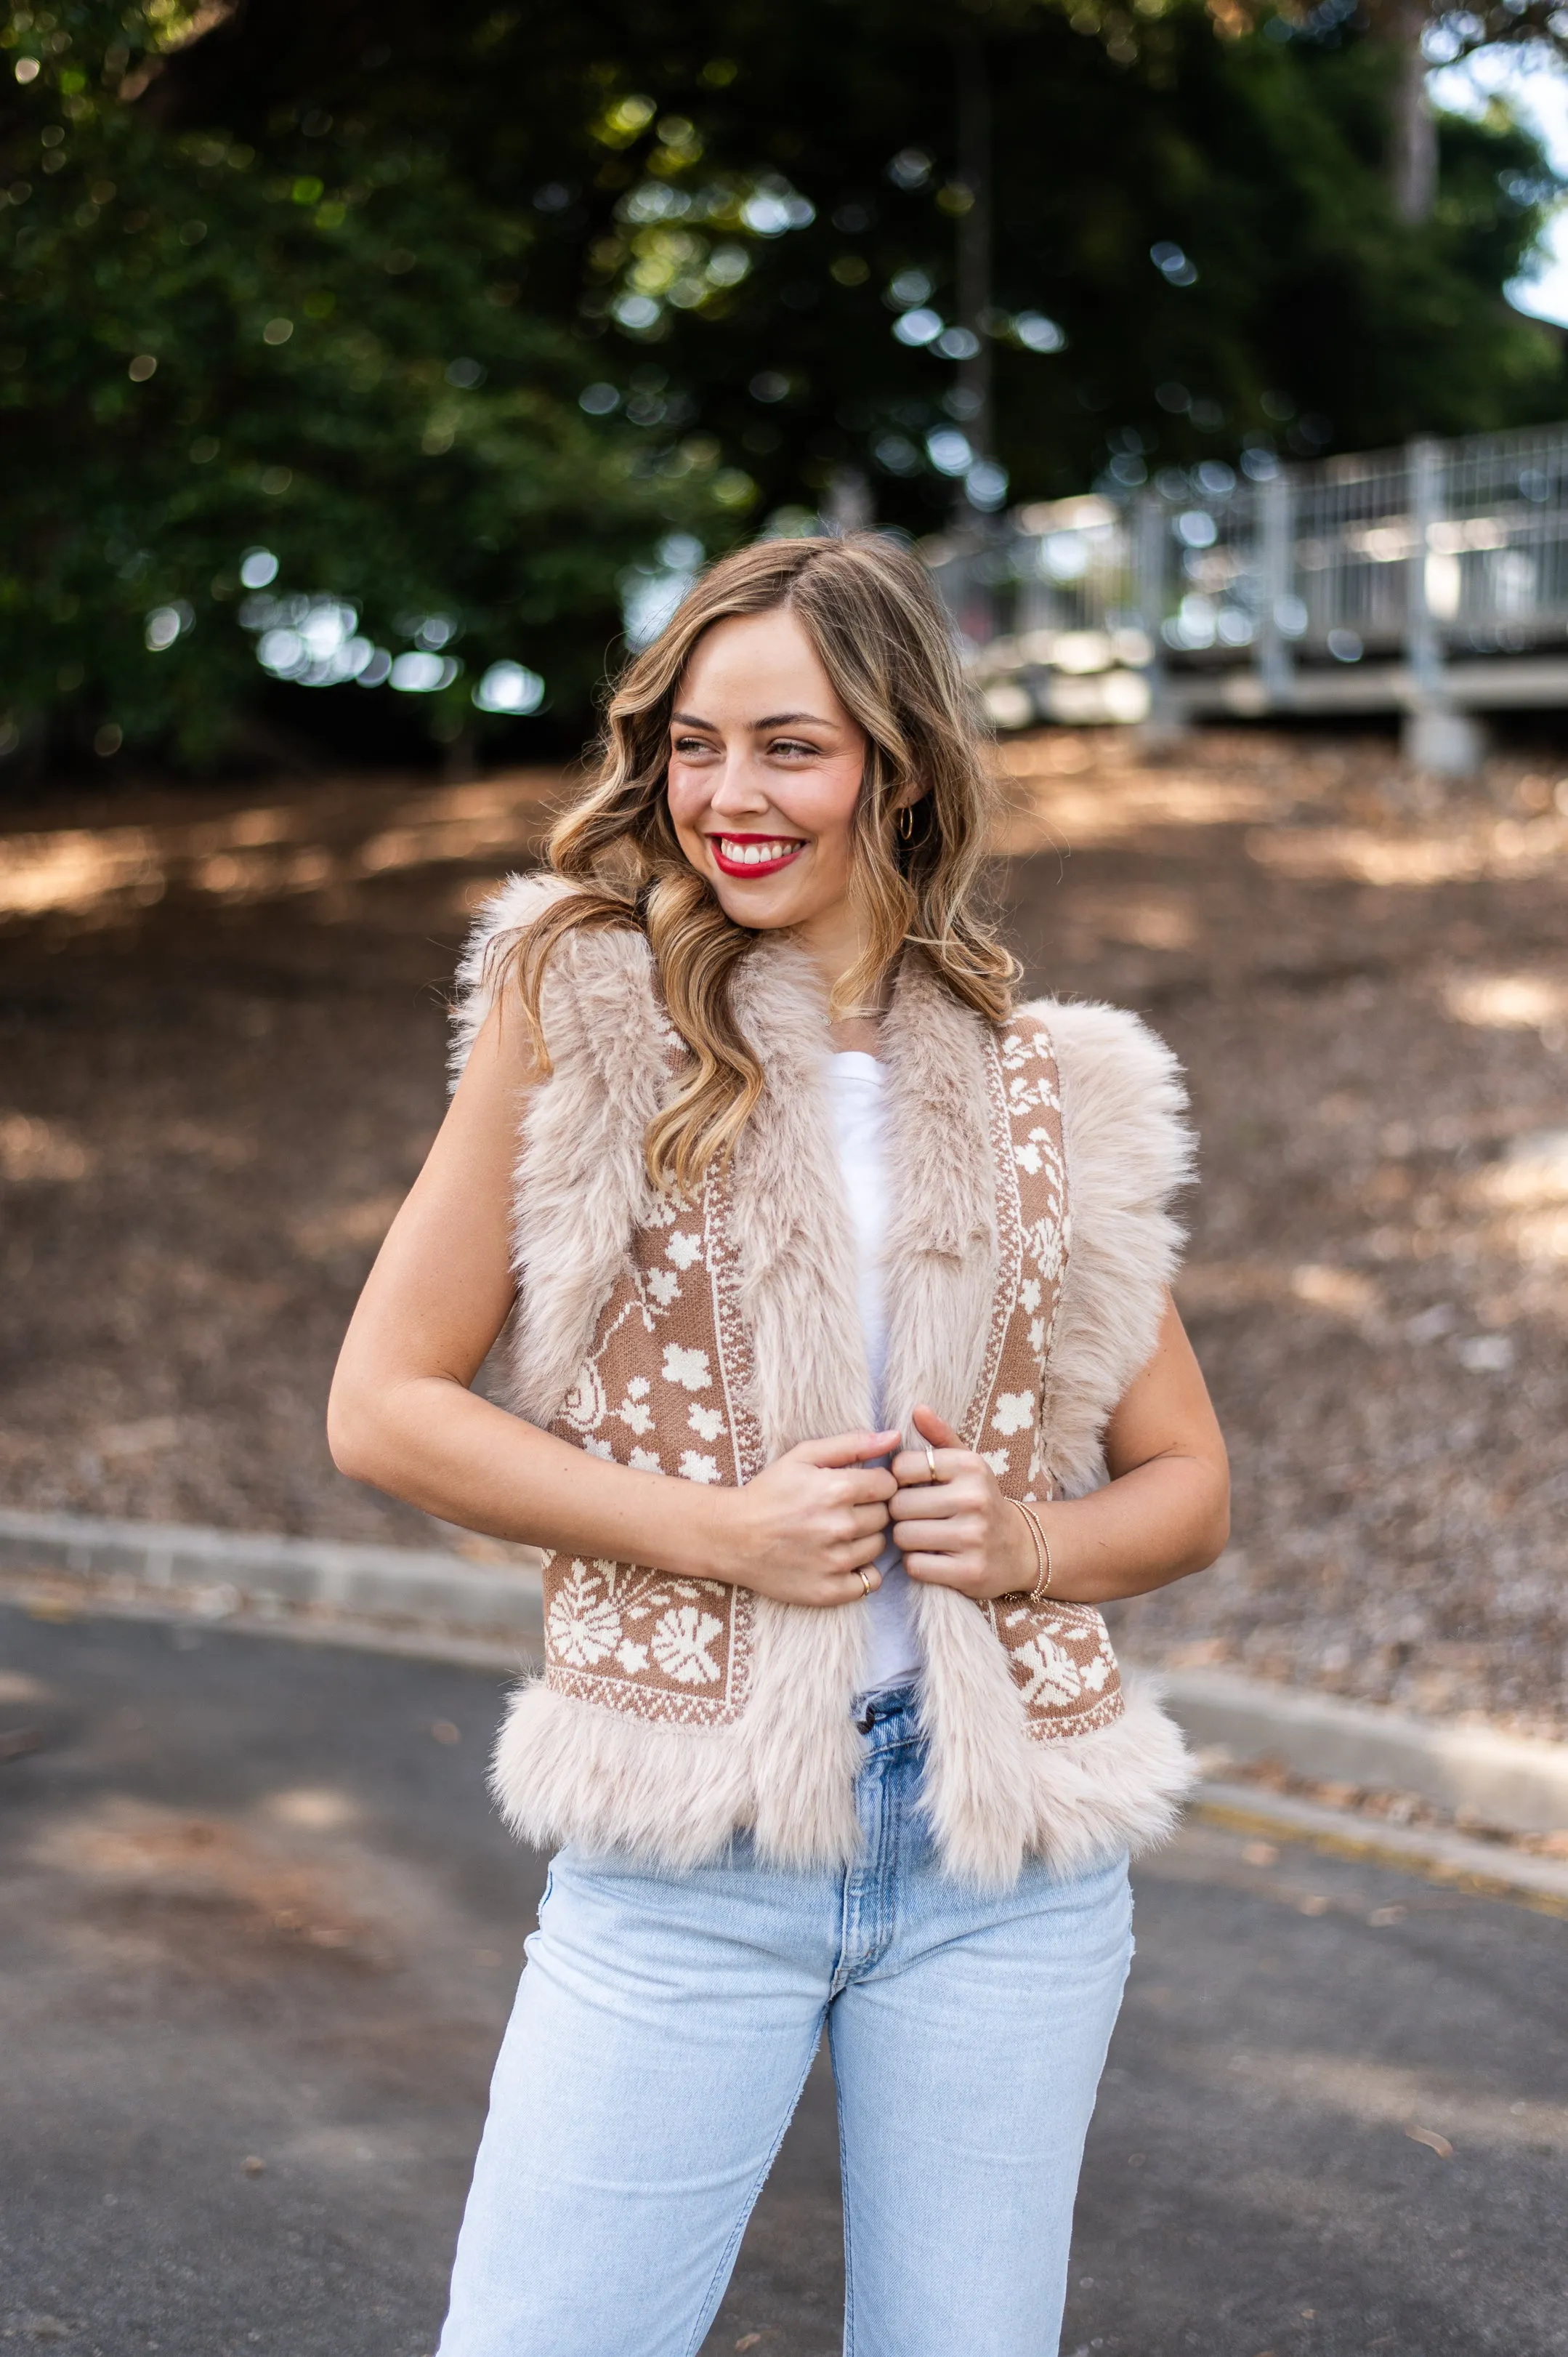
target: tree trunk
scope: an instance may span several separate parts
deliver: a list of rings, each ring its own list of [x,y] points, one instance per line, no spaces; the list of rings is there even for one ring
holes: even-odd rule
[[[993,456],[991,339],[988,331],[991,299],[991,105],[987,62],[979,29],[965,25],[958,36],[958,138],[960,175],[970,195],[970,206],[959,218],[957,231],[957,285],[959,323],[976,338],[976,351],[959,364],[958,383],[964,395],[963,420],[972,447],[982,458]]]
[[[1437,126],[1426,93],[1427,65],[1421,42],[1428,14],[1419,0],[1400,0],[1391,13],[1391,27],[1399,61],[1392,130],[1391,173],[1395,210],[1401,221],[1417,226],[1431,218],[1436,201],[1438,179]]]

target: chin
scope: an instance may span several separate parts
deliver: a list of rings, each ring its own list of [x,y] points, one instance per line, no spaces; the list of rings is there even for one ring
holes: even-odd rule
[[[795,896],[779,893],[763,885],[736,888],[730,878],[712,876],[708,879],[727,919],[746,930],[783,930],[804,920],[811,911],[797,905]]]

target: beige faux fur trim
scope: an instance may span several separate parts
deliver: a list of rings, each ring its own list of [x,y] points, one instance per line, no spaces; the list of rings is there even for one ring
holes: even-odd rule
[[[853,1806],[846,1828],[834,1807],[821,1808],[830,1782],[847,1777],[850,1792],[860,1749],[846,1711],[852,1756],[819,1763],[791,1818],[764,1804],[764,1792],[794,1765],[787,1710],[760,1711],[758,1695],[742,1721],[707,1732],[657,1727],[556,1694],[535,1679],[514,1695],[494,1756],[490,1786],[504,1819],[517,1836],[541,1848],[573,1840],[590,1849],[625,1851],[669,1871],[685,1871],[722,1856],[736,1828],[754,1827],[759,1853],[779,1865],[809,1868],[847,1866],[858,1853]],[[943,1749],[942,1732],[929,1724],[926,1805],[940,1854],[950,1874],[977,1889],[1007,1889],[1028,1854],[1041,1856],[1065,1878],[1125,1850],[1136,1856],[1169,1837],[1194,1772],[1179,1730],[1160,1706],[1157,1685],[1139,1678],[1129,1682],[1124,1716],[1095,1733],[1047,1745],[1022,1745],[1010,1758],[1015,1772],[1003,1796],[1011,1814],[991,1811],[979,1826],[935,1807],[929,1763]]]
[[[843,1190],[831,1182],[838,1159],[826,1083],[827,1007],[817,971],[795,944],[762,938],[736,977],[736,1013],[768,1074],[767,1090],[736,1149],[729,1224],[740,1267],[742,1312],[752,1339],[754,1405],[769,1461],[800,1442],[870,1426],[872,1399],[858,1309],[854,1242]],[[738,1728],[748,1788],[747,1820],[764,1854],[792,1863],[853,1857],[858,1837],[853,1791],[859,1752],[850,1706],[862,1678],[866,1641],[865,1609],[812,1610],[758,1597],[753,1607],[753,1689]]]
[[[1118,1402],[1155,1351],[1167,1287],[1178,1264],[1184,1232],[1169,1209],[1173,1199],[1194,1175],[1195,1142],[1187,1120],[1187,1093],[1176,1060],[1168,1047],[1131,1013],[1101,1004],[1042,1001],[1020,1009],[1015,1023],[1036,1020],[1052,1039],[1060,1079],[1069,1217],[1067,1264],[1052,1340],[1042,1414],[1056,1488],[1062,1494],[1079,1496],[1104,1482],[1104,1428]]]
[[[540,1006],[554,1076],[530,1099],[513,1194],[513,1261],[519,1301],[512,1329],[512,1404],[519,1413],[543,1426],[553,1420],[587,1354],[597,1318],[626,1254],[631,1232],[652,1206],[644,1155],[645,1133],[671,1083],[673,1036],[650,988],[650,956],[643,936],[629,931],[569,934],[552,956]],[[459,1070],[494,1000],[496,969],[491,952],[517,936],[567,887],[553,876],[515,877],[486,904],[459,968],[454,1062]]]

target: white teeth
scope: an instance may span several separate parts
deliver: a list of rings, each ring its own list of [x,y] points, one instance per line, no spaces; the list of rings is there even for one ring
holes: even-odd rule
[[[719,838],[720,848],[725,857],[733,864],[746,865],[764,865],[781,859],[800,847],[794,840],[743,843],[730,838]]]

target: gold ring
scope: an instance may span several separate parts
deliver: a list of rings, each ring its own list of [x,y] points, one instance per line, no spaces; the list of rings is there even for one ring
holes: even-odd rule
[[[937,1482],[940,1478],[937,1468],[935,1453],[931,1444],[926,1443],[924,1451],[928,1467],[929,1480],[931,1483]]]
[[[863,1567],[857,1567],[859,1577],[862,1582],[863,1597],[868,1596],[872,1591],[872,1586],[866,1570]]]

